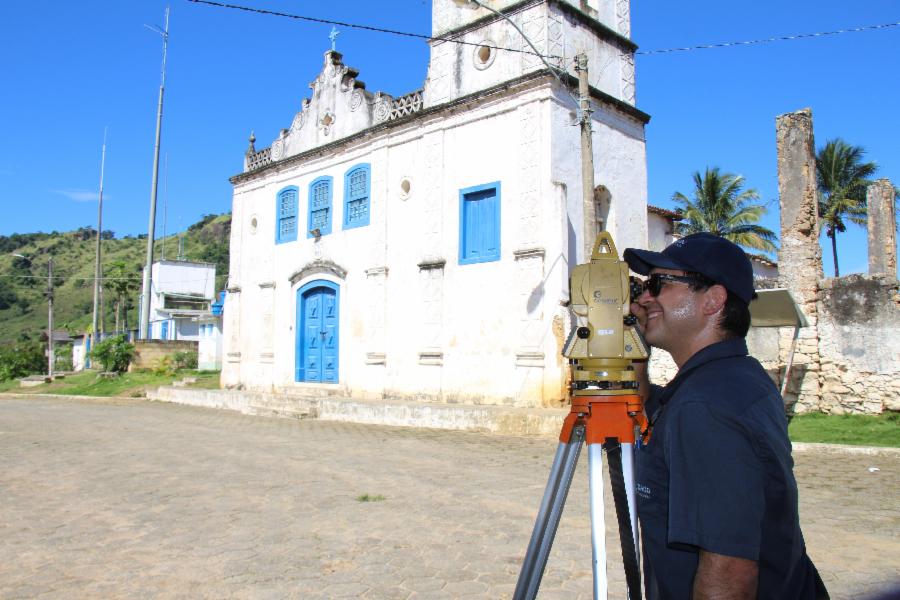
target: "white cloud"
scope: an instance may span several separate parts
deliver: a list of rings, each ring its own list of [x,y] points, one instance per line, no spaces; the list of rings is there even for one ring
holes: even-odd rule
[[[76,202],[98,202],[98,191],[78,190],[68,189],[70,190],[52,190],[53,192]],[[105,200],[109,198],[105,196]]]

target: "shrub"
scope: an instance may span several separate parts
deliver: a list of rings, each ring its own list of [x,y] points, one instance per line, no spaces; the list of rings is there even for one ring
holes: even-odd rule
[[[22,377],[33,374],[46,372],[47,362],[42,346],[34,342],[24,341],[0,346],[0,381],[4,381]]]
[[[172,361],[176,369],[197,369],[198,363],[198,352],[194,351],[180,351],[173,354]]]
[[[174,376],[176,373],[176,368],[173,363],[171,355],[164,355],[155,361],[152,371],[155,375],[164,376]]]
[[[133,345],[129,343],[124,335],[120,335],[105,339],[97,344],[90,354],[91,358],[101,363],[105,371],[112,372],[125,372],[134,356],[135,350]]]

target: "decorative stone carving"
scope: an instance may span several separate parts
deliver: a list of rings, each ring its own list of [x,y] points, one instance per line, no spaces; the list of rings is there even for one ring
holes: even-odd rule
[[[525,39],[525,37],[532,42],[538,50],[545,54],[546,31],[545,26],[546,22],[542,15],[537,11],[527,11],[524,16],[516,15],[515,20],[521,22],[516,24],[523,30],[525,36],[521,39],[522,61],[523,70],[527,71],[544,66],[539,56],[535,56],[534,51]]]
[[[380,92],[376,94],[374,105],[374,120],[377,124],[388,120],[391,114],[392,100],[390,96],[389,96]]]
[[[421,89],[398,98],[392,102],[389,119],[392,120],[412,114],[421,110],[423,103],[423,94]]]
[[[327,259],[318,259],[306,264],[300,269],[296,271],[288,278],[292,286],[295,285],[300,281],[313,275],[328,274],[332,275],[340,279],[346,279],[347,271],[343,268],[335,263]]]
[[[629,51],[621,52],[622,78],[622,86],[621,91],[623,100],[633,105],[636,104],[635,83],[635,65],[634,54]]]
[[[271,159],[274,161],[278,161],[283,157],[284,149],[282,140],[276,140],[271,147]]]
[[[364,99],[364,95],[362,91],[357,89],[352,92],[350,99],[350,111],[356,111],[362,104]]]
[[[326,111],[319,121],[319,125],[322,130],[323,135],[328,135],[336,119],[335,115],[330,111]]]
[[[291,126],[291,132],[299,131],[303,127],[305,123],[307,118],[307,114],[304,110],[295,115],[294,119]]]
[[[616,0],[616,13],[618,21],[618,32],[625,37],[630,37],[630,0]]]

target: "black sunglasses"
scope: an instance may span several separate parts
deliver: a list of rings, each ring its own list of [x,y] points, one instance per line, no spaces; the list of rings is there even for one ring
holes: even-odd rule
[[[653,297],[657,297],[660,293],[663,286],[669,283],[676,282],[691,284],[702,284],[703,280],[697,276],[675,275],[663,273],[653,273],[643,283],[643,290],[648,292]]]

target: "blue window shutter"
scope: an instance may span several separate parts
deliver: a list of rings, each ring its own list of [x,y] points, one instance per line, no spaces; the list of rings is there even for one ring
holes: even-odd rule
[[[370,221],[370,207],[371,169],[369,164],[365,163],[354,166],[345,174],[344,187],[344,202],[343,225],[344,229],[359,227],[368,225]]]
[[[310,183],[309,192],[309,212],[307,234],[308,239],[316,236],[311,232],[317,229],[320,235],[331,234],[332,208],[332,189],[333,178],[329,176],[324,176],[316,179]]]
[[[495,261],[500,259],[500,182],[467,188],[460,191],[460,239],[459,264],[466,264]]]
[[[282,243],[297,240],[298,189],[295,185],[282,189],[277,195],[276,212],[276,243]]]

